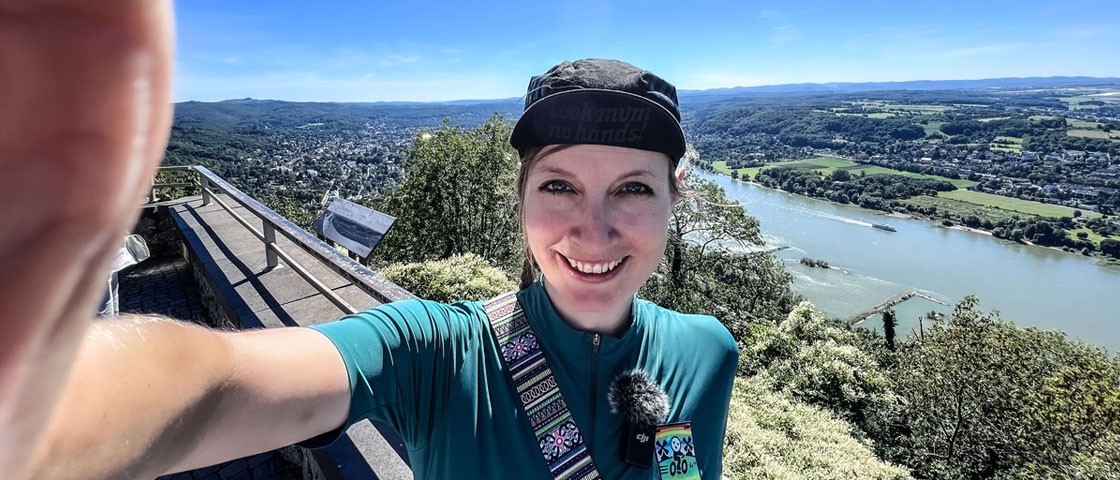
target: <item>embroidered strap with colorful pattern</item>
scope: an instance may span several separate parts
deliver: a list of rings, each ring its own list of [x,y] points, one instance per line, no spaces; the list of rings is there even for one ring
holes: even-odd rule
[[[516,392],[521,401],[523,409],[537,438],[541,453],[554,478],[560,480],[593,480],[601,479],[588,452],[582,436],[555,381],[536,336],[523,312],[515,292],[509,292],[486,302],[484,307],[502,352],[503,361],[512,378]]]

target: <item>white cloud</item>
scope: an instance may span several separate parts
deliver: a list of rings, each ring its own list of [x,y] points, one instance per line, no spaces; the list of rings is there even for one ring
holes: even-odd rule
[[[777,44],[789,43],[797,39],[798,35],[792,25],[781,25],[772,28],[770,37],[769,38],[770,42]]]
[[[763,10],[758,13],[758,18],[765,20],[784,20],[787,16],[781,12],[774,10]]]
[[[771,77],[746,75],[723,73],[703,73],[692,75],[687,81],[687,87],[681,88],[694,89],[731,88],[733,87],[748,86],[771,85],[775,83]]]
[[[944,59],[955,59],[969,57],[997,55],[1024,48],[1028,46],[1027,44],[1018,42],[1004,44],[988,45],[947,50],[933,52],[928,56]]]
[[[432,75],[416,76],[407,74],[391,76],[391,72],[370,72],[363,75],[331,75],[301,70],[241,75],[207,75],[181,74],[176,77],[174,101],[196,100],[215,101],[236,98],[274,99],[300,101],[356,102],[375,101],[435,101],[507,98],[518,94],[519,90],[495,75],[457,72],[441,72]]]
[[[414,63],[420,60],[421,56],[417,55],[389,54],[385,58],[390,61],[400,63]]]

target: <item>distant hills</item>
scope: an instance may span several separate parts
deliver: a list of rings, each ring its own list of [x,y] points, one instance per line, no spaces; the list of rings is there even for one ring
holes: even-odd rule
[[[1015,77],[961,80],[928,80],[885,82],[850,82],[804,83],[724,88],[697,90],[682,89],[677,91],[680,97],[711,96],[741,96],[745,94],[801,93],[836,93],[901,90],[1007,89],[1058,88],[1100,86],[1120,86],[1120,77],[1056,76],[1046,77]],[[468,107],[480,105],[511,104],[520,108],[523,100],[520,96],[500,99],[473,99],[426,102],[397,101],[375,102],[321,102],[326,105],[339,104],[385,107],[421,107],[433,105],[453,105]],[[295,103],[321,103],[317,102],[294,102],[279,100],[263,100],[247,98],[226,100],[219,102],[181,102],[186,103],[214,103],[244,105],[257,105],[270,102]]]
[[[503,99],[430,102],[297,102],[246,98],[214,102],[189,101],[177,103],[175,121],[180,124],[203,124],[233,126],[252,126],[295,127],[319,121],[329,121],[335,124],[359,126],[371,122],[390,122],[405,127],[438,126],[445,118],[455,124],[471,126],[481,122],[496,112],[514,120],[521,115],[523,98],[514,97]],[[810,83],[679,91],[683,109],[688,110],[732,99],[771,99],[885,92],[899,92],[903,95],[913,95],[921,92],[952,91],[970,92],[970,96],[991,94],[1006,91],[1039,89],[1048,90],[1076,87],[1120,87],[1120,78],[1107,78],[1076,76],[1002,78],[969,80],[931,80],[896,82],[840,83]]]
[[[294,127],[317,122],[330,122],[335,127],[359,127],[368,123],[386,122],[403,127],[427,127],[439,125],[445,118],[454,124],[471,126],[480,123],[497,111],[508,118],[520,117],[522,106],[520,99],[431,103],[421,102],[334,103],[328,102],[297,102],[274,100],[239,99],[218,102],[182,102],[175,105],[175,123],[180,124],[203,124],[225,126],[251,126]]]
[[[680,96],[715,96],[757,93],[820,93],[833,92],[837,93],[871,91],[908,90],[998,89],[1051,88],[1062,88],[1080,86],[1104,86],[1113,85],[1120,86],[1120,78],[1111,77],[1059,76],[1052,77],[1017,77],[969,80],[928,80],[893,82],[839,83],[807,83],[700,90],[682,90],[678,92]]]

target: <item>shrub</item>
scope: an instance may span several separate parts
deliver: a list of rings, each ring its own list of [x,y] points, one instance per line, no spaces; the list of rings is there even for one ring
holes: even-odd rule
[[[385,277],[421,298],[443,302],[452,302],[460,300],[485,300],[516,288],[516,284],[512,281],[500,270],[491,265],[478,255],[472,254],[454,255],[444,260],[392,265],[379,272]]]
[[[799,400],[831,410],[839,417],[851,422],[869,434],[877,429],[878,418],[891,402],[892,397],[889,379],[876,359],[862,348],[860,338],[837,322],[816,311],[809,302],[802,302],[778,325],[770,328],[756,327],[750,342],[742,348],[741,374],[754,375],[773,390],[790,394]]]
[[[784,394],[770,392],[765,384],[757,379],[736,378],[733,390],[724,449],[724,475],[732,480],[782,479],[840,480],[865,479],[911,479],[905,469],[883,462],[875,456],[869,444],[853,437],[851,424],[834,418],[825,410],[799,402]]]

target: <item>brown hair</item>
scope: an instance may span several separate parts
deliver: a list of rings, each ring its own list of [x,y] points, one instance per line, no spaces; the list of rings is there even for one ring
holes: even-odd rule
[[[534,162],[548,154],[554,153],[569,148],[575,144],[566,144],[564,145],[556,145],[536,146],[523,149],[519,152],[520,158],[515,186],[518,200],[518,213],[523,252],[523,262],[519,288],[524,289],[531,285],[536,279],[538,275],[538,266],[529,247],[525,230],[523,205],[528,181],[528,174]],[[677,174],[677,167],[684,164],[679,161],[675,162],[666,155],[669,160],[670,193],[678,196],[682,194],[683,186]]]

